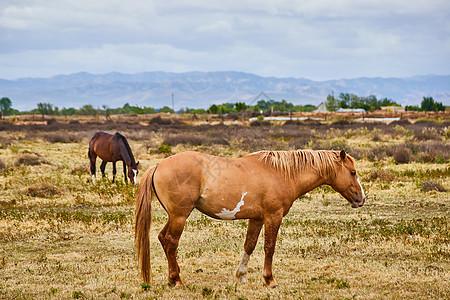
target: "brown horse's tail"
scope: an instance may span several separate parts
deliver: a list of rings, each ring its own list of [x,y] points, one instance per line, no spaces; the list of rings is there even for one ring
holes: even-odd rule
[[[141,179],[137,193],[135,215],[135,244],[136,252],[139,262],[143,279],[145,283],[150,283],[151,277],[150,252],[150,246],[149,233],[151,226],[151,202],[154,194],[153,189],[153,176],[157,166],[157,164],[146,171],[143,175]]]

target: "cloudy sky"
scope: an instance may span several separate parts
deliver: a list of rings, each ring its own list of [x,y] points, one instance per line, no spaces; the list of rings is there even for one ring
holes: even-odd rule
[[[0,5],[0,78],[9,79],[24,77],[47,77],[84,71],[98,74],[112,72],[135,73],[149,71],[183,72],[190,71],[242,71],[265,76],[288,77],[301,77],[318,80],[363,77],[405,77],[428,74],[450,74],[450,0],[208,0],[175,1],[171,0],[1,0]]]

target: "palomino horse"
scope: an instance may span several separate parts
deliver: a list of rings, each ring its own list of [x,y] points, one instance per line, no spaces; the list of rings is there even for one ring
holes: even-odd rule
[[[128,167],[128,176],[132,184],[137,184],[136,180],[138,172],[137,168],[140,162],[136,163],[130,147],[125,137],[117,132],[113,135],[106,132],[96,132],[90,141],[88,154],[90,161],[90,168],[94,184],[95,182],[95,175],[96,169],[95,165],[97,156],[103,160],[100,167],[103,177],[105,176],[105,169],[107,162],[112,162],[113,166],[113,181],[114,183],[116,172],[116,161],[123,161],[123,169],[125,181],[127,183],[127,165]]]
[[[136,202],[135,223],[135,244],[144,282],[150,282],[150,261],[149,232],[151,224],[151,198],[157,198],[168,214],[168,221],[158,236],[168,260],[168,280],[170,285],[183,285],[179,273],[180,269],[176,257],[177,248],[186,220],[194,208],[213,218],[226,220],[249,219],[248,229],[244,246],[245,252],[236,273],[238,279],[244,283],[249,259],[256,245],[261,228],[265,225],[264,238],[265,257],[263,274],[264,284],[271,287],[277,286],[272,274],[272,260],[278,231],[283,218],[288,212],[294,201],[307,192],[323,184],[329,185],[351,203],[354,208],[363,206],[366,197],[357,176],[353,158],[343,151],[305,150],[297,151],[261,151],[236,159],[218,157],[195,152],[185,152],[166,158],[145,172],[139,185]]]

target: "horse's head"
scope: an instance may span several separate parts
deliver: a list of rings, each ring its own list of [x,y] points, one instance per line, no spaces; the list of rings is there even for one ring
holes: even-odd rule
[[[135,165],[131,164],[132,165],[128,167],[128,178],[129,178],[131,183],[133,184],[137,184],[137,180],[138,168],[139,163],[138,161]]]
[[[342,150],[339,155],[340,162],[336,168],[336,176],[331,179],[330,185],[346,199],[351,203],[353,208],[357,208],[363,206],[365,202],[366,197],[357,175],[355,167],[353,158],[346,154],[344,150]]]

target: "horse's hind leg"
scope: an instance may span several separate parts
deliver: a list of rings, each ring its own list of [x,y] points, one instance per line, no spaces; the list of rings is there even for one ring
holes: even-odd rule
[[[244,248],[245,253],[244,254],[238,268],[236,272],[236,276],[238,280],[242,282],[246,282],[246,278],[245,275],[247,274],[249,258],[253,251],[257,243],[258,237],[260,233],[263,224],[263,220],[256,220],[250,219],[249,221],[247,233]]]
[[[102,177],[103,177],[107,176],[105,174],[105,170],[107,162],[106,161],[102,161],[101,166],[100,164],[100,169],[102,173]]]
[[[95,153],[90,150],[88,151],[88,155],[90,162],[90,169],[93,181],[93,183],[95,183],[96,163],[96,157],[97,157]]]
[[[180,270],[179,266],[177,262],[176,253],[179,242],[186,220],[188,216],[169,216],[169,220],[163,229],[158,236],[166,255],[168,263],[168,280],[170,286],[183,285],[183,284],[179,275]]]

